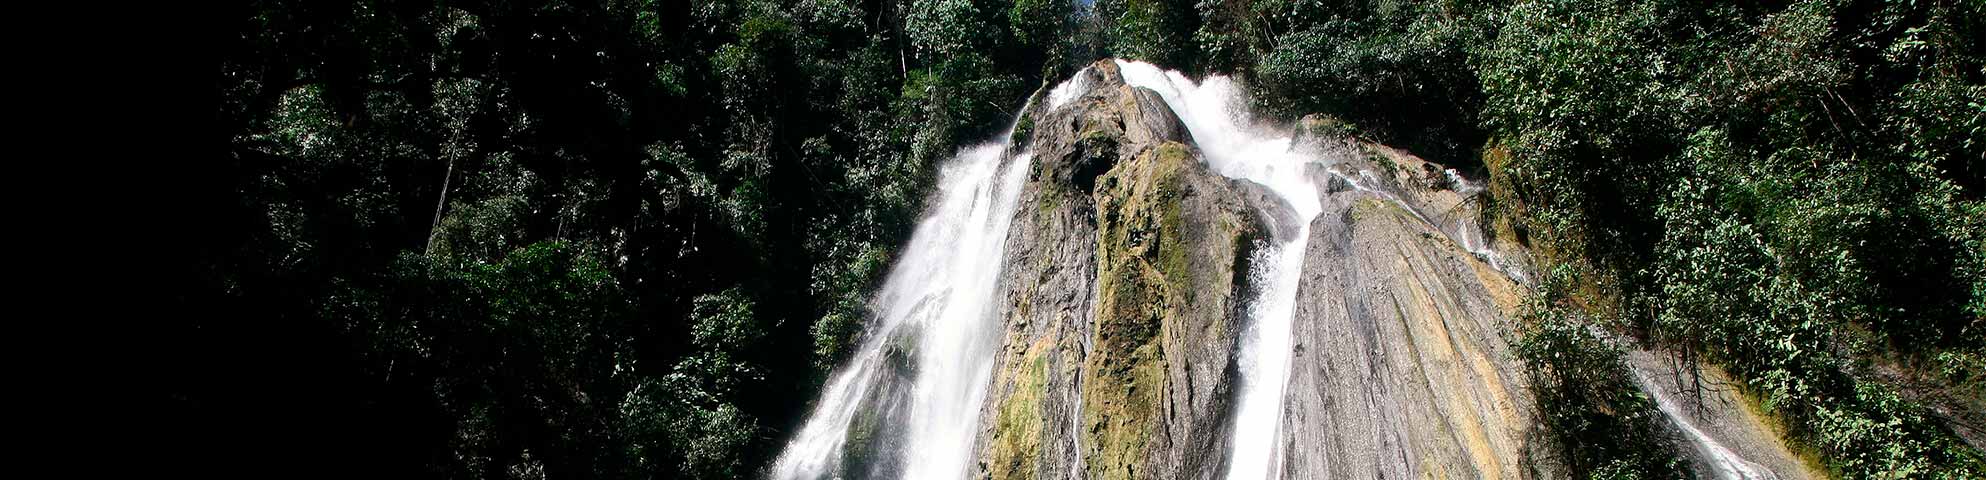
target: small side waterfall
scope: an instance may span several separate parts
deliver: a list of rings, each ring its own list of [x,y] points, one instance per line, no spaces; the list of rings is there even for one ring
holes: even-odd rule
[[[1779,480],[1772,470],[1748,460],[1706,433],[1695,424],[1678,400],[1667,390],[1656,384],[1657,380],[1639,368],[1632,368],[1632,373],[1640,387],[1653,398],[1660,412],[1686,437],[1687,447],[1694,449],[1704,468],[1718,480]]]
[[[1296,212],[1295,225],[1278,229],[1277,244],[1260,250],[1252,278],[1264,287],[1252,304],[1240,349],[1240,385],[1227,478],[1252,480],[1275,478],[1283,455],[1278,444],[1284,411],[1284,391],[1290,374],[1292,321],[1311,220],[1323,210],[1316,187],[1305,171],[1320,157],[1290,150],[1291,138],[1249,125],[1239,87],[1226,77],[1213,76],[1198,84],[1176,71],[1166,71],[1146,63],[1119,60],[1118,64],[1127,84],[1156,91],[1184,123],[1212,169],[1222,176],[1255,182],[1267,187]]]
[[[1531,282],[1521,269],[1512,267],[1509,260],[1491,247],[1476,219],[1469,217],[1457,219],[1455,239],[1464,249],[1481,258],[1494,269],[1505,274],[1520,283],[1527,284]],[[1467,197],[1477,197],[1485,194],[1484,187],[1463,177],[1454,169],[1446,169],[1441,172],[1454,190]]]
[[[1028,152],[1008,156],[1004,139],[963,150],[942,170],[934,207],[920,224],[872,304],[877,315],[860,349],[828,382],[816,407],[773,466],[773,479],[889,476],[922,479],[964,478],[972,461],[972,445],[1001,330],[989,313],[1004,257],[1005,240],[1032,157]],[[861,459],[866,465],[847,465],[849,458]],[[850,453],[849,448],[871,450]]]

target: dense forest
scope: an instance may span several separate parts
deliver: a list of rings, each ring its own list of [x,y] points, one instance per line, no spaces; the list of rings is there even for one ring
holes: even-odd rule
[[[1971,0],[1652,1],[1510,0],[1403,2],[1376,0],[624,0],[521,2],[244,1],[214,11],[218,50],[193,98],[216,100],[169,206],[182,211],[160,321],[146,332],[176,349],[142,367],[162,378],[156,413],[197,436],[171,449],[192,465],[386,477],[750,478],[773,459],[829,372],[862,333],[868,296],[916,221],[941,160],[1004,130],[1030,95],[1099,57],[1135,58],[1192,72],[1234,74],[1251,85],[1258,108],[1288,121],[1313,112],[1339,118],[1346,131],[1488,177],[1485,228],[1536,251],[1540,277],[1517,338],[1553,442],[1580,477],[1671,478],[1684,473],[1650,434],[1650,408],[1621,367],[1622,341],[1672,348],[1728,368],[1801,447],[1842,478],[1978,478],[1986,407],[1986,57],[1986,2]]]

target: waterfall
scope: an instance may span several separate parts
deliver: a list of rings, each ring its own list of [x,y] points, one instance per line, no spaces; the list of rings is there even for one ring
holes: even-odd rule
[[[1008,234],[1032,160],[1032,153],[1011,154],[1010,130],[999,141],[961,150],[944,168],[931,207],[872,303],[874,318],[854,355],[832,375],[814,408],[773,465],[770,476],[783,480],[855,478],[957,479],[966,477],[975,461],[978,425],[1004,329],[993,316]],[[1154,90],[1181,121],[1210,170],[1225,177],[1261,184],[1295,215],[1264,215],[1291,224],[1274,226],[1274,238],[1254,252],[1248,277],[1257,288],[1248,302],[1236,357],[1238,377],[1226,478],[1248,480],[1279,478],[1285,454],[1282,450],[1285,392],[1291,376],[1293,317],[1313,220],[1324,210],[1315,174],[1322,172],[1399,205],[1425,222],[1433,223],[1368,175],[1329,170],[1331,157],[1295,141],[1287,131],[1253,123],[1240,85],[1225,76],[1211,76],[1200,82],[1147,63],[1117,60],[1118,71],[1127,85]],[[1094,87],[1087,75],[1078,75],[1038,97],[1043,108],[1062,108]],[[1494,255],[1482,241],[1457,240],[1479,255]]]
[[[1509,261],[1491,247],[1476,219],[1465,217],[1456,219],[1455,232],[1455,239],[1461,247],[1485,261],[1491,267],[1521,284],[1529,284],[1529,279],[1520,269],[1510,265]],[[1450,184],[1452,189],[1465,197],[1474,198],[1485,194],[1484,187],[1464,178],[1453,168],[1443,170],[1443,174]]]
[[[1031,160],[1029,152],[1008,157],[1004,140],[1011,133],[1001,135],[1002,141],[964,149],[942,169],[934,207],[921,222],[872,303],[876,316],[859,350],[831,378],[814,409],[774,465],[771,476],[778,479],[817,479],[838,476],[854,466],[843,465],[853,427],[861,423],[891,449],[861,455],[880,455],[870,461],[881,464],[851,476],[887,475],[923,479],[963,478],[968,472],[981,404],[984,399],[1002,329],[990,315],[1007,234]],[[875,433],[877,418],[906,418],[887,430]],[[914,448],[914,453],[892,458],[905,447]]]
[[[1292,235],[1278,234],[1276,244],[1259,251],[1251,278],[1264,287],[1251,303],[1240,349],[1240,379],[1227,479],[1269,479],[1279,471],[1282,454],[1278,443],[1283,419],[1284,391],[1290,374],[1292,317],[1309,234],[1309,221],[1322,211],[1318,191],[1305,170],[1320,157],[1291,149],[1291,138],[1248,123],[1251,117],[1245,110],[1240,88],[1227,77],[1214,76],[1198,83],[1175,71],[1166,71],[1146,63],[1119,60],[1118,65],[1127,84],[1156,91],[1186,126],[1212,170],[1223,176],[1251,181],[1266,186],[1297,213]]]
[[[1631,368],[1632,372],[1638,384],[1653,397],[1660,412],[1679,430],[1683,433],[1690,444],[1697,452],[1705,467],[1719,480],[1777,480],[1777,476],[1769,469],[1747,460],[1698,428],[1670,393],[1659,385],[1639,368]]]

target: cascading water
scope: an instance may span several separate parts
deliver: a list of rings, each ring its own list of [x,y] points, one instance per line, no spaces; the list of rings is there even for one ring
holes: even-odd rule
[[[884,443],[915,448],[915,453],[868,460],[885,466],[865,469],[858,477],[885,471],[903,478],[930,479],[963,478],[970,463],[979,410],[984,399],[1001,330],[990,313],[1008,231],[1032,157],[1028,152],[1008,157],[1004,141],[964,149],[943,169],[934,209],[917,227],[910,242],[875,299],[876,323],[853,358],[831,378],[816,408],[773,466],[774,479],[818,479],[842,474],[852,426],[863,416],[904,418],[899,430],[865,434],[891,436]]]
[[[1251,181],[1266,186],[1297,213],[1293,235],[1278,235],[1278,244],[1260,251],[1252,277],[1264,286],[1250,308],[1239,359],[1241,376],[1227,478],[1251,480],[1273,478],[1283,457],[1278,444],[1283,416],[1284,392],[1290,374],[1292,317],[1308,239],[1310,220],[1323,210],[1316,187],[1305,171],[1321,157],[1290,149],[1291,139],[1248,124],[1249,116],[1242,106],[1240,87],[1225,77],[1213,76],[1198,84],[1178,72],[1166,71],[1150,64],[1119,60],[1118,65],[1127,84],[1151,89],[1159,94],[1187,128],[1212,170],[1223,176]]]
[[[1198,83],[1181,74],[1144,63],[1119,60],[1117,64],[1127,85],[1155,90],[1184,124],[1212,170],[1221,175],[1262,184],[1295,211],[1296,224],[1279,230],[1275,244],[1259,251],[1251,277],[1262,287],[1251,305],[1239,352],[1240,391],[1237,400],[1226,477],[1231,480],[1256,480],[1281,478],[1285,456],[1282,445],[1287,389],[1292,367],[1292,321],[1312,220],[1323,210],[1317,185],[1305,170],[1317,164],[1328,168],[1329,155],[1293,147],[1301,144],[1276,130],[1252,124],[1240,87],[1227,77],[1213,75]],[[1654,394],[1659,407],[1686,435],[1716,478],[1731,480],[1777,480],[1771,471],[1743,458],[1694,426],[1669,396],[1651,385],[1644,385]],[[1520,283],[1525,277],[1488,245],[1472,216],[1456,220],[1452,241]],[[1395,193],[1375,186],[1386,184],[1370,170],[1352,174],[1331,172],[1355,189],[1391,202],[1438,231],[1443,227]],[[1482,189],[1451,170],[1445,171],[1452,188],[1461,195],[1479,195]]]
[[[1490,246],[1476,220],[1468,217],[1458,219],[1456,227],[1456,241],[1466,250],[1480,257],[1494,269],[1503,273],[1519,283],[1528,284],[1529,280],[1521,270],[1510,265],[1508,260]],[[1444,169],[1443,173],[1453,189],[1466,197],[1474,198],[1484,194],[1484,188],[1464,178],[1454,169]]]
[[[771,469],[772,478],[809,480],[833,477],[936,479],[965,478],[974,462],[976,436],[1003,330],[992,314],[1005,254],[1005,242],[1032,159],[1031,153],[1009,155],[1010,145],[994,143],[962,150],[942,172],[933,210],[921,223],[873,303],[876,318],[858,351],[831,378],[814,409]],[[1230,479],[1278,479],[1286,453],[1281,451],[1288,384],[1291,377],[1293,321],[1312,220],[1325,209],[1312,173],[1333,157],[1303,146],[1286,133],[1253,123],[1239,84],[1217,75],[1198,83],[1179,73],[1140,62],[1118,60],[1116,64],[1125,84],[1154,90],[1186,128],[1210,169],[1221,176],[1262,184],[1295,214],[1290,225],[1277,225],[1274,243],[1256,251],[1249,276],[1259,288],[1250,300],[1238,352],[1239,378],[1226,476]],[[1091,90],[1090,76],[1078,75],[1041,96],[1045,108],[1061,108]],[[1330,172],[1353,187],[1399,204],[1423,221],[1432,221],[1386,190],[1367,188],[1384,182]],[[1470,251],[1494,256],[1481,242],[1459,239]]]
[[[1698,453],[1705,467],[1720,480],[1778,480],[1777,476],[1770,470],[1744,458],[1698,428],[1689,418],[1678,403],[1666,390],[1655,384],[1653,379],[1639,369],[1634,369],[1633,374],[1644,391],[1650,393],[1654,399],[1660,412],[1685,434],[1686,438]]]

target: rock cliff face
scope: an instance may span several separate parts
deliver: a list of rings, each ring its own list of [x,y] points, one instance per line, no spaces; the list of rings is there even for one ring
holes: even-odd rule
[[[1295,354],[1284,423],[1285,472],[1291,478],[1523,478],[1528,407],[1520,364],[1510,355],[1503,339],[1506,312],[1514,307],[1516,285],[1402,206],[1373,193],[1343,186],[1326,190],[1324,213],[1314,220],[1295,317]]]
[[[1190,135],[1157,93],[1124,85],[1114,64],[1102,61],[1079,74],[1078,92],[1054,92],[1029,111],[1015,134],[1036,155],[1018,218],[1010,231],[999,313],[1007,331],[982,417],[978,476],[989,478],[1215,478],[1224,474],[1235,380],[1237,339],[1251,295],[1249,277],[1255,250],[1296,231],[1294,214],[1260,186],[1210,173]],[[1521,477],[1527,400],[1500,334],[1517,297],[1517,284],[1454,240],[1467,233],[1475,211],[1451,185],[1424,185],[1422,161],[1393,152],[1310,136],[1301,140],[1331,156],[1332,169],[1313,168],[1328,209],[1313,221],[1296,319],[1296,350],[1282,443],[1290,478],[1366,478],[1420,476],[1511,478]]]
[[[1347,139],[1320,118],[1304,119],[1293,134],[1227,121],[1229,109],[1188,93],[1202,86],[1173,75],[1156,81],[1146,65],[1102,61],[1029,104],[1001,158],[1022,158],[998,192],[1020,191],[1004,234],[1004,253],[953,258],[1003,258],[989,308],[998,333],[974,330],[987,348],[998,342],[972,442],[971,476],[992,479],[1207,479],[1225,477],[1237,457],[1228,445],[1263,441],[1279,452],[1264,463],[1236,464],[1291,479],[1467,478],[1555,478],[1564,476],[1544,452],[1522,366],[1507,343],[1530,266],[1521,241],[1483,236],[1479,188],[1447,168],[1386,147]],[[867,478],[923,477],[902,468],[925,447],[894,433],[934,418],[907,418],[905,404],[922,392],[910,377],[958,362],[918,343],[914,328],[881,340],[874,378],[849,417],[833,472]],[[1761,422],[1736,405],[1735,395],[1713,391],[1714,403],[1684,402],[1677,371],[1638,353],[1635,371],[1661,402],[1700,471],[1716,478],[1757,471],[1782,479],[1811,476]],[[1234,419],[1243,381],[1283,381],[1281,393],[1247,394],[1251,422]],[[1256,326],[1289,319],[1287,342],[1264,348]],[[1254,159],[1288,169],[1236,170]],[[1274,189],[1212,171],[1208,157],[1227,174],[1277,185]],[[1263,355],[1282,355],[1274,368],[1261,368]],[[1302,244],[1301,260],[1281,253]]]
[[[1737,388],[1742,384],[1714,366],[1698,364],[1692,367],[1688,361],[1664,352],[1634,349],[1626,358],[1636,380],[1669,419],[1668,427],[1679,446],[1678,450],[1704,478],[1749,478],[1790,480],[1826,477],[1820,470],[1800,459],[1782,439],[1784,434],[1750,405]]]
[[[1060,105],[1036,107],[1023,122],[1036,160],[1024,194],[1024,206],[1010,233],[1001,312],[1008,330],[983,418],[981,476],[997,478],[1212,478],[1221,472],[1236,336],[1251,252],[1266,234],[1250,190],[1260,188],[1209,173],[1177,118],[1153,92],[1124,86],[1113,65],[1102,63],[1082,72],[1091,88]]]

